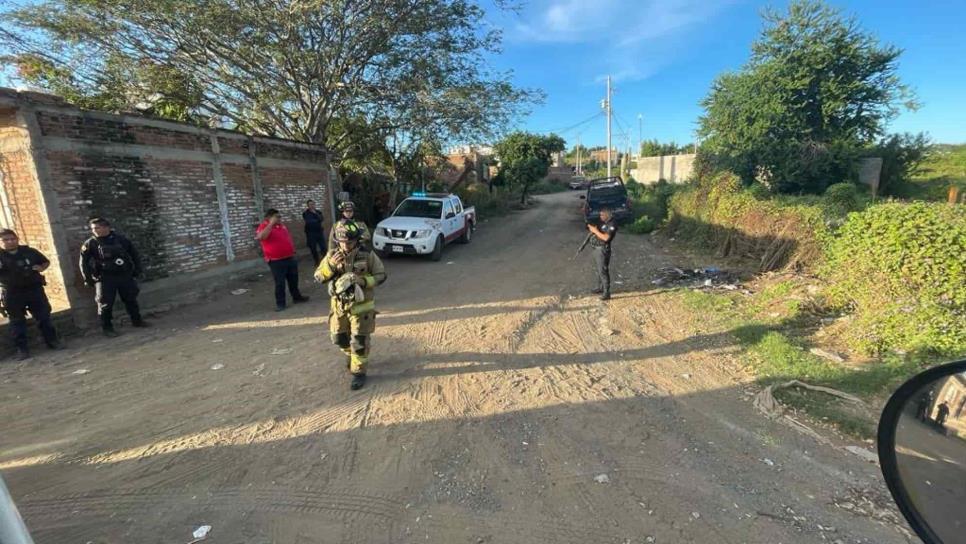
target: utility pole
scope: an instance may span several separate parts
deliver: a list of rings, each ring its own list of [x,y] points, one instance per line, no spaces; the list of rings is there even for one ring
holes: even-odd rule
[[[605,101],[607,136],[607,177],[612,177],[612,155],[611,132],[611,117],[612,113],[611,94],[611,77],[607,76],[607,93]]]
[[[581,135],[577,134],[577,156],[576,175],[582,175],[581,166],[581,149],[580,136]]]
[[[639,138],[638,155],[642,154],[641,153],[643,143],[642,134],[642,121],[643,117],[642,114],[638,114],[639,128]]]

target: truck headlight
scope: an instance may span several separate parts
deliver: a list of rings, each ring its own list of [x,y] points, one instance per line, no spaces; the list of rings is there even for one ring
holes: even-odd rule
[[[385,228],[379,227],[376,230],[376,234],[381,236],[388,237],[388,232]]]
[[[424,238],[428,237],[432,234],[432,230],[417,230],[415,234],[416,239],[417,238]]]

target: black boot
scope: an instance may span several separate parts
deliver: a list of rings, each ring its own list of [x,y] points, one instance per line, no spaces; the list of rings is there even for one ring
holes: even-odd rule
[[[59,339],[56,331],[49,322],[42,323],[41,329],[45,344],[49,348],[53,350],[57,350],[64,349]]]
[[[17,353],[14,358],[19,361],[23,361],[29,359],[31,356],[29,351],[27,347],[17,347]]]
[[[149,326],[147,322],[146,322],[140,317],[135,318],[137,319],[132,318],[132,326],[138,328],[144,328]]]
[[[104,312],[106,313],[101,314],[100,317],[103,335],[110,338],[118,337],[118,334],[115,330],[112,321],[112,314]]]
[[[351,390],[357,390],[362,388],[365,384],[366,378],[366,374],[352,374],[352,378],[350,386]]]

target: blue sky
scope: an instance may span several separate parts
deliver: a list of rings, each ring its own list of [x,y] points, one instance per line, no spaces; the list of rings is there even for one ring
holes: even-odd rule
[[[692,141],[696,121],[702,110],[698,104],[719,72],[741,68],[762,27],[760,11],[768,5],[784,10],[786,3],[730,0],[531,0],[518,15],[490,8],[489,22],[505,31],[503,53],[491,61],[495,68],[513,71],[516,85],[544,89],[547,101],[518,123],[520,128],[538,132],[566,129],[598,113],[605,92],[604,75],[613,75],[615,91],[613,101],[615,114],[635,147],[639,132],[638,115],[643,115],[643,137],[682,143]],[[858,0],[831,4],[857,17],[863,29],[876,34],[881,41],[905,49],[900,61],[900,78],[914,89],[923,105],[917,112],[905,112],[890,125],[891,132],[927,132],[935,142],[966,143],[966,14],[966,3],[961,0],[923,2]],[[562,134],[570,146],[575,143],[578,131],[584,145],[604,145],[606,127],[602,118]]]

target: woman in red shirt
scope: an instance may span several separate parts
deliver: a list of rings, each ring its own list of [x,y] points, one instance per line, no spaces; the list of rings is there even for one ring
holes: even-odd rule
[[[275,284],[276,311],[283,311],[286,307],[285,283],[287,282],[294,303],[306,302],[310,298],[301,294],[298,285],[298,265],[295,255],[295,247],[288,229],[281,222],[280,212],[275,209],[270,209],[266,212],[264,221],[257,226],[255,239],[260,242],[264,258],[272,272]]]

